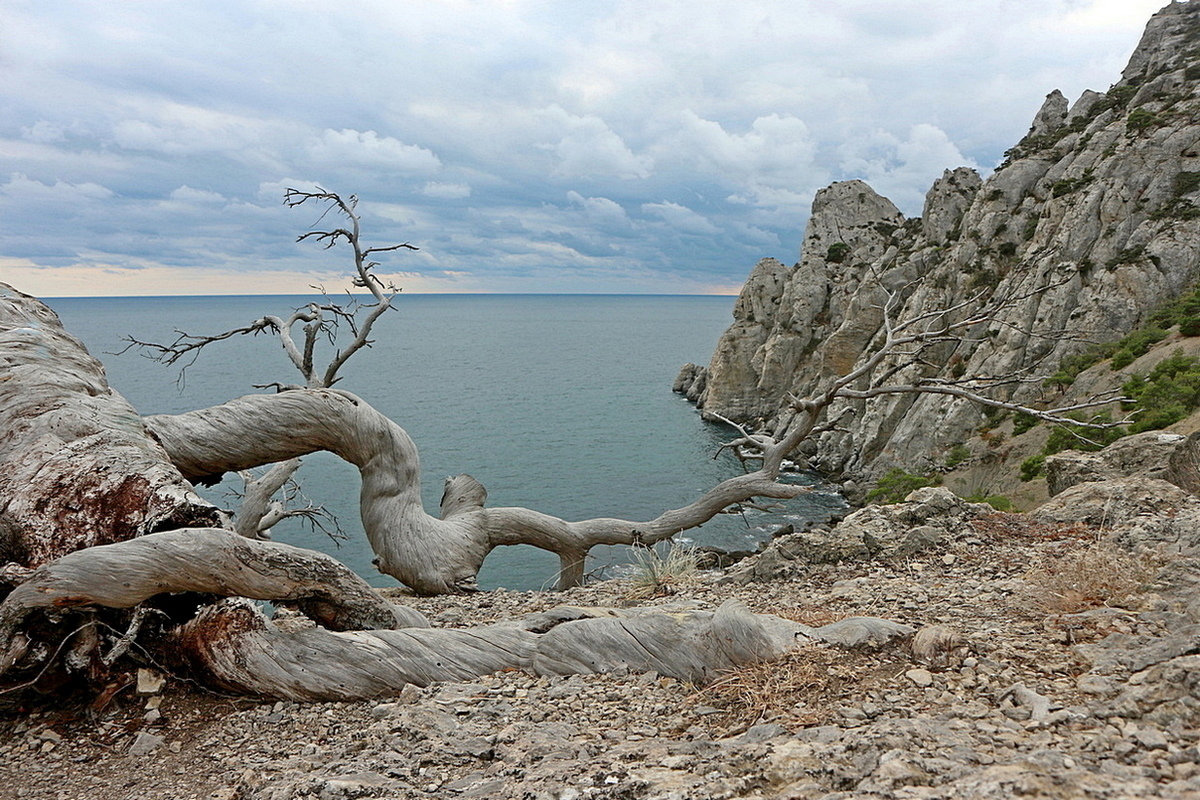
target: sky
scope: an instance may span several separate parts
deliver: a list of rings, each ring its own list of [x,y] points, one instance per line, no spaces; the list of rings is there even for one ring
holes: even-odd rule
[[[967,165],[987,174],[1026,131],[1046,94],[1057,87],[1073,101],[1085,89],[1105,90],[1117,80],[1148,19],[1166,0],[655,0],[357,0],[334,4],[312,0],[5,0],[0,5],[0,280],[39,296],[299,293],[316,284],[335,291],[347,285],[348,253],[294,240],[321,220],[316,208],[285,209],[283,190],[320,188],[357,197],[367,245],[409,242],[421,249],[385,255],[377,272],[408,292],[733,293],[762,256],[795,262],[814,193],[835,180],[864,179],[911,217],[919,215],[924,193],[944,169]]]

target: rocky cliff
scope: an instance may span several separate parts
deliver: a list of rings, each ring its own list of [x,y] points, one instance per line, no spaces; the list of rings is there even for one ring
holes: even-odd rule
[[[881,341],[882,301],[891,294],[901,301],[900,318],[1007,298],[1009,303],[997,316],[911,365],[896,355],[880,369],[899,369],[895,378],[960,380],[1010,374],[1024,379],[995,389],[1000,398],[1036,402],[1045,390],[1037,377],[1052,374],[1063,359],[1094,343],[1114,340],[1145,323],[1156,308],[1200,280],[1200,0],[1170,4],[1153,17],[1119,81],[1104,93],[1087,91],[1071,105],[1058,90],[1048,95],[1030,130],[986,181],[970,168],[949,169],[930,189],[920,219],[905,219],[895,206],[861,181],[836,182],[816,195],[798,263],[790,267],[768,258],[755,266],[735,306],[734,323],[721,338],[709,368],[682,372],[677,390],[690,393],[705,413],[774,429],[787,424],[786,395],[807,395],[861,362]],[[943,461],[947,451],[984,423],[983,409],[971,402],[930,395],[897,395],[856,402],[845,431],[825,433],[809,452],[814,466],[831,474],[876,474],[894,465],[918,470]]]

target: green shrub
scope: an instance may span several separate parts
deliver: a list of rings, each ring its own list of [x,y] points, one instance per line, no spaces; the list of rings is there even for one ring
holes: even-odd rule
[[[943,465],[948,469],[953,469],[971,457],[971,451],[965,444],[957,444],[951,448]]]
[[[1133,434],[1165,428],[1189,416],[1189,409],[1178,403],[1170,403],[1166,405],[1146,410],[1130,427],[1130,433]]]
[[[1161,122],[1160,118],[1155,114],[1143,108],[1137,108],[1128,115],[1126,122],[1128,132],[1139,132],[1148,128]]]
[[[1079,374],[1088,368],[1113,355],[1118,348],[1119,342],[1111,342],[1092,346],[1083,352],[1063,359],[1057,372],[1044,381],[1044,385],[1051,387],[1063,387],[1071,385]]]
[[[1132,332],[1117,343],[1117,349],[1112,357],[1111,368],[1115,370],[1128,366],[1137,358],[1147,353],[1152,345],[1167,337],[1167,331],[1155,325]]]
[[[1172,198],[1150,216],[1154,219],[1193,219],[1200,218],[1200,207],[1191,201],[1183,198],[1187,195],[1200,191],[1200,172],[1188,171],[1181,171],[1176,174],[1172,181]]]
[[[826,260],[831,263],[843,263],[851,250],[850,246],[842,241],[829,246],[826,256]]]
[[[1002,408],[994,406],[986,406],[983,410],[985,421],[984,429],[990,429],[996,427],[1006,418],[1009,412]]]
[[[1110,89],[1105,98],[1108,102],[1106,105],[1103,100],[1097,102],[1097,106],[1104,104],[1107,106],[1103,110],[1114,107],[1124,107],[1133,97],[1137,91],[1137,86],[1131,85],[1117,86]]]
[[[1129,348],[1123,348],[1112,357],[1111,366],[1112,370],[1118,370],[1130,365],[1137,357]]]
[[[1119,251],[1109,260],[1108,265],[1110,268],[1125,264],[1130,264],[1138,262],[1144,256],[1144,247],[1139,246],[1137,247],[1124,248]]]
[[[1200,190],[1200,172],[1182,171],[1175,175],[1172,184],[1173,195],[1178,198],[1191,193]]]
[[[866,499],[871,502],[879,502],[883,504],[889,504],[901,502],[911,492],[928,486],[937,485],[940,481],[939,476],[923,476],[910,473],[898,467],[889,470],[886,474],[879,478],[875,489],[868,493]]]
[[[1136,414],[1136,422],[1131,426],[1130,432],[1135,433],[1164,428],[1184,418],[1200,405],[1200,359],[1187,356],[1181,352],[1176,352],[1162,361],[1146,376],[1135,376],[1122,385],[1122,391],[1131,399],[1126,408]]]
[[[1027,412],[1015,412],[1014,419],[1013,434],[1018,435],[1022,434],[1037,426],[1041,422],[1038,418]]]
[[[1200,207],[1190,200],[1179,198],[1174,198],[1152,213],[1150,219],[1159,220],[1168,219],[1191,220],[1200,218]]]
[[[992,506],[995,510],[1003,512],[1009,512],[1013,510],[1013,503],[1007,496],[1001,495],[989,495],[985,496],[981,491],[963,499],[973,503],[986,503]]]
[[[1200,316],[1195,317],[1191,317],[1181,322],[1179,326],[1180,333],[1184,336],[1191,337],[1196,336],[1200,336]]]
[[[1051,187],[1053,197],[1059,197],[1071,193],[1080,188],[1082,182],[1077,178],[1065,178],[1055,182]]]
[[[988,269],[982,269],[973,274],[968,287],[970,290],[975,291],[994,288],[999,284],[1001,277],[996,271]]]
[[[1030,481],[1042,474],[1046,455],[1038,454],[1025,459],[1020,466],[1020,480],[1024,482]]]
[[[1069,449],[1087,452],[1099,450],[1129,433],[1122,427],[1096,428],[1083,425],[1057,425],[1051,432],[1041,454],[1048,456]],[[1103,425],[1112,422],[1109,413],[1096,413],[1086,420],[1082,414],[1072,415],[1080,421]]]

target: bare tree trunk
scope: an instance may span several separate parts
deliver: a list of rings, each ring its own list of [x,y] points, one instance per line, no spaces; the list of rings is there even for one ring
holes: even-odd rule
[[[427,515],[421,502],[419,458],[415,444],[403,429],[352,394],[334,389],[302,389],[267,395],[246,396],[215,407],[179,415],[146,417],[147,426],[185,476],[195,478],[283,460],[325,449],[358,466],[361,475],[360,504],[363,525],[376,557],[377,567],[416,591],[429,594],[474,590],[476,575],[487,554],[496,546],[528,544],[557,553],[563,564],[559,586],[577,585],[582,578],[583,560],[589,548],[601,544],[651,544],[708,521],[729,506],[756,496],[787,498],[808,490],[776,482],[778,459],[760,471],[727,479],[691,504],[646,521],[601,518],[572,522],[526,508],[484,508],[486,489],[468,475],[448,480],[442,502],[443,518]]]
[[[333,558],[299,548],[241,537],[227,528],[183,527],[193,517],[208,522],[218,516],[183,480],[283,460],[323,448],[357,465],[362,475],[362,517],[383,568],[424,592],[469,589],[487,551],[500,544],[531,543],[561,553],[567,577],[576,579],[586,549],[597,543],[652,542],[703,521],[730,504],[753,495],[789,496],[801,490],[774,483],[779,463],[769,448],[764,470],[726,481],[691,505],[642,523],[602,518],[573,523],[526,509],[485,509],[486,490],[468,475],[448,481],[439,520],[420,507],[417,449],[404,431],[354,396],[325,388],[243,398],[213,409],[147,421],[162,446],[150,440],[134,410],[104,384],[102,369],[41,304],[4,286],[0,304],[0,443],[0,527],[6,552],[27,558],[0,571],[15,586],[0,604],[0,676],[40,675],[56,663],[98,677],[131,646],[148,614],[146,600],[167,594],[195,598],[184,610],[161,614],[170,630],[157,657],[183,659],[205,680],[249,694],[302,700],[364,698],[396,693],[406,684],[465,678],[512,667],[545,674],[602,672],[626,666],[702,683],[724,670],[780,655],[814,629],[730,605],[714,613],[667,614],[659,612],[559,609],[516,623],[466,630],[432,630],[418,613],[390,603]],[[246,599],[212,603],[213,596],[294,602],[321,627],[289,633],[276,628]],[[881,623],[863,628],[901,634],[906,630]],[[107,654],[100,653],[110,635],[119,634]]]
[[[198,496],[169,462],[163,450],[147,437],[140,418],[126,400],[108,386],[102,365],[89,355],[81,343],[64,331],[55,313],[34,298],[0,283],[0,565],[9,562],[33,568],[80,548],[120,541],[157,530],[221,524],[218,510]]]
[[[669,613],[634,610],[560,608],[519,621],[466,629],[410,629],[336,633],[318,628],[287,633],[275,629],[256,609],[242,602],[212,606],[176,632],[179,649],[199,671],[227,691],[301,701],[348,700],[395,695],[408,683],[424,686],[436,681],[460,681],[507,669],[520,669],[540,675],[603,673],[619,669],[649,671],[702,685],[731,670],[755,662],[779,658],[811,629],[774,616],[750,614],[740,603],[730,602],[714,612]]]

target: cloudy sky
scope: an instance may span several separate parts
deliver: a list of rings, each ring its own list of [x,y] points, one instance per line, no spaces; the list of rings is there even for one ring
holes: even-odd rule
[[[316,283],[337,286],[345,254],[293,241],[318,218],[315,211],[282,207],[283,188],[319,186],[360,197],[364,228],[371,243],[413,242],[421,251],[397,253],[380,269],[408,291],[704,293],[733,291],[763,255],[795,261],[813,193],[831,181],[862,177],[911,216],[919,213],[924,192],[943,169],[966,164],[987,172],[1025,131],[1047,92],[1058,87],[1070,98],[1114,83],[1148,19],[1166,0],[632,0],[103,0],[5,0],[0,5],[0,279],[39,295],[289,293]]]

